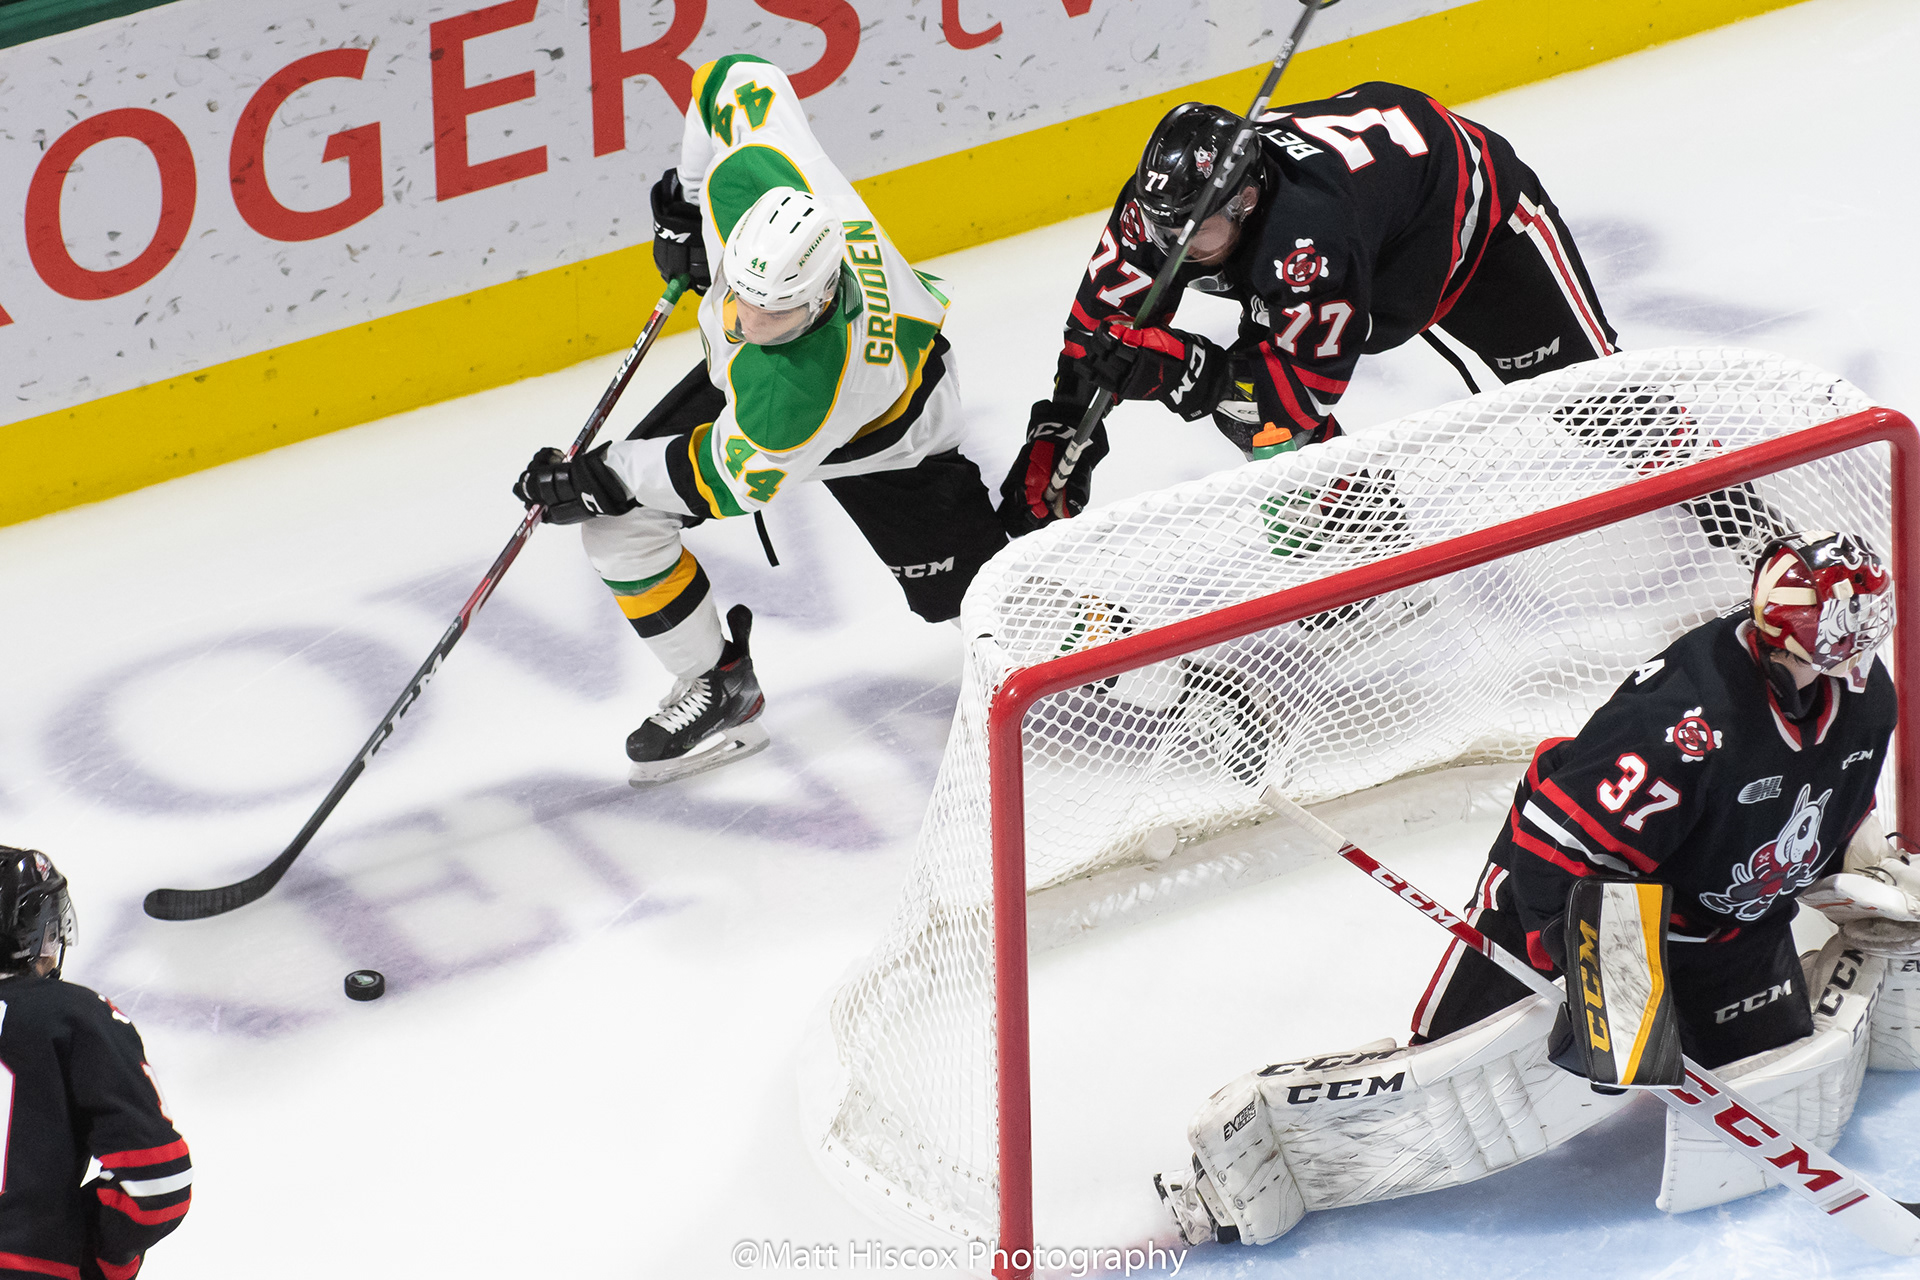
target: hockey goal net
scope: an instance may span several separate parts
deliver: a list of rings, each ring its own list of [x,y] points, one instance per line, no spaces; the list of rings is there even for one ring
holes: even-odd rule
[[[807,1065],[821,1164],[904,1226],[997,1244],[1011,1256],[1032,1242],[1026,990],[1028,943],[1049,943],[1156,909],[1190,891],[1259,875],[1267,787],[1309,806],[1440,766],[1524,760],[1543,737],[1575,730],[1633,668],[1683,632],[1743,600],[1758,545],[1779,529],[1857,530],[1891,555],[1904,611],[1911,568],[1905,478],[1920,462],[1911,425],[1836,377],[1776,356],[1721,348],[1627,353],[1493,391],[1332,442],[1091,511],[1015,543],[981,571],[961,616],[968,647],[959,706],[898,912],[878,946],[831,999],[827,1053]],[[1906,657],[1920,628],[1900,627],[1894,645]],[[1895,759],[1911,762],[1906,717]]]

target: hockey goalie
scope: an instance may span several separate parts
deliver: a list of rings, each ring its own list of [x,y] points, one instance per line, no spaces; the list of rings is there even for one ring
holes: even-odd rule
[[[1639,997],[1610,1026],[1587,1019],[1581,978],[1567,979],[1565,1003],[1537,996],[1478,952],[1453,942],[1415,1009],[1410,1045],[1384,1040],[1349,1051],[1263,1066],[1214,1093],[1190,1123],[1191,1167],[1156,1177],[1156,1187],[1187,1242],[1269,1243],[1308,1213],[1466,1183],[1534,1157],[1613,1114],[1635,1087],[1675,1083],[1682,1050],[1827,1149],[1849,1120],[1865,1068],[1920,1069],[1920,868],[1895,849],[1870,813],[1897,711],[1892,679],[1873,652],[1893,626],[1891,577],[1862,538],[1814,532],[1774,539],[1755,561],[1750,604],[1695,629],[1635,670],[1576,735],[1539,745],[1464,914],[1474,927],[1551,978],[1585,973],[1596,945]],[[1676,1213],[1751,1195],[1769,1184],[1756,1168],[1669,1114],[1659,1208]],[[1840,928],[1820,952],[1797,956],[1790,925],[1799,903],[1823,912]],[[1626,924],[1602,913],[1637,894],[1652,905]]]

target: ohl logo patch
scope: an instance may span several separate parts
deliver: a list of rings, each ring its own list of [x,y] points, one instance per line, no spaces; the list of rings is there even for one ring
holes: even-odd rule
[[[1725,892],[1701,894],[1700,901],[1710,909],[1748,922],[1762,916],[1779,896],[1794,894],[1813,880],[1822,857],[1819,833],[1826,805],[1832,796],[1831,787],[1817,799],[1810,799],[1810,785],[1802,785],[1797,796],[1794,810],[1774,840],[1756,850],[1745,862],[1733,866],[1731,882]]]
[[[1722,745],[1723,733],[1711,728],[1702,716],[1703,707],[1688,709],[1680,721],[1665,731],[1665,741],[1675,746],[1686,763],[1701,760],[1712,750]]]
[[[1325,258],[1315,246],[1312,238],[1296,239],[1296,248],[1283,259],[1275,259],[1276,268],[1282,280],[1296,293],[1307,292],[1315,282],[1330,273]]]

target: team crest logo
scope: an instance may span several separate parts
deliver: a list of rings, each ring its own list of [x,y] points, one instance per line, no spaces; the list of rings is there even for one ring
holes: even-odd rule
[[[1128,247],[1136,247],[1147,239],[1143,216],[1136,201],[1130,199],[1122,209],[1120,225],[1121,235]]]
[[[1701,760],[1712,750],[1722,745],[1722,732],[1711,728],[1702,716],[1703,707],[1697,707],[1687,711],[1680,721],[1666,730],[1665,741],[1675,746],[1682,756],[1683,761],[1690,762]]]
[[[1314,283],[1329,273],[1325,258],[1315,246],[1312,238],[1296,239],[1296,248],[1282,259],[1275,259],[1276,269],[1282,281],[1289,285],[1294,293],[1308,292]]]
[[[1796,893],[1814,879],[1823,852],[1818,838],[1825,807],[1832,795],[1831,787],[1816,800],[1810,800],[1810,785],[1803,785],[1797,795],[1795,808],[1775,840],[1757,849],[1745,862],[1732,867],[1732,881],[1724,893],[1702,893],[1700,900],[1708,908],[1748,922],[1762,916],[1779,896]]]
[[[1196,148],[1194,152],[1194,163],[1196,171],[1201,178],[1210,178],[1213,171],[1217,153],[1217,148]]]

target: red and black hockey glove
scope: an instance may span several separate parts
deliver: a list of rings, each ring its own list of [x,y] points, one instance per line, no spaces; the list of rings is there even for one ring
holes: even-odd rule
[[[1085,408],[1054,401],[1043,401],[1033,404],[1026,441],[1001,486],[1000,520],[1010,537],[1020,537],[1060,518],[1043,499],[1063,451],[1072,440]],[[1089,501],[1092,470],[1110,450],[1103,422],[1096,426],[1060,495],[1067,516],[1078,514]]]
[[[1227,352],[1204,337],[1166,328],[1136,328],[1124,317],[1111,317],[1084,339],[1086,372],[1095,384],[1124,400],[1157,399],[1188,421],[1210,413],[1221,398],[1228,375]]]
[[[640,505],[604,461],[609,445],[604,445],[569,462],[561,450],[549,447],[538,451],[513,486],[514,496],[528,506],[543,505],[542,521],[554,524],[576,524],[595,517],[624,514]]]
[[[654,260],[663,280],[670,281],[680,275],[687,275],[695,292],[704,296],[710,286],[711,277],[702,230],[701,209],[686,199],[676,168],[668,168],[653,186],[650,195],[654,226]]]

